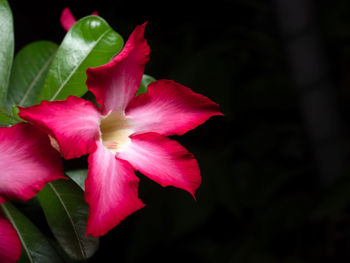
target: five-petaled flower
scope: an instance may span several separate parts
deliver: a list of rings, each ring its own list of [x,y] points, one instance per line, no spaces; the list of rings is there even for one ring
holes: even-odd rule
[[[150,49],[144,37],[145,24],[135,28],[121,52],[105,65],[87,70],[87,87],[95,96],[100,109],[91,102],[72,96],[62,101],[44,101],[40,104],[26,108],[20,108],[19,116],[44,130],[57,142],[62,155],[67,159],[75,158],[88,154],[88,176],[85,182],[85,199],[89,205],[89,215],[87,225],[87,234],[94,236],[102,236],[132,213],[144,206],[138,195],[138,178],[134,173],[135,169],[163,186],[174,186],[185,190],[194,195],[201,182],[200,172],[194,156],[178,143],[165,136],[181,135],[201,124],[213,115],[222,115],[217,104],[184,86],[169,80],[159,80],[150,84],[147,93],[136,96],[147,61],[148,62]]]
[[[4,203],[9,200],[15,199],[25,201],[31,198],[39,192],[48,182],[62,178],[67,178],[63,176],[63,168],[60,154],[52,148],[47,134],[46,134],[30,125],[25,123],[20,123],[10,127],[0,127],[0,204]],[[0,262],[14,262],[19,259],[21,252],[21,244],[17,233],[11,224],[0,211]]]

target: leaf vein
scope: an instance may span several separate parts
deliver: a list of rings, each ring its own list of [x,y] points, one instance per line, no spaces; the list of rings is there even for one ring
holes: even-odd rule
[[[34,263],[34,261],[24,240],[13,218],[8,210],[4,204],[1,204],[1,206],[4,212],[11,223],[15,229],[18,235],[22,245],[25,250],[29,260],[30,260],[31,263]]]
[[[22,100],[19,102],[19,106],[23,106],[24,103],[29,95],[30,91],[31,92],[35,85],[37,83],[41,76],[45,71],[48,67],[55,56],[56,52],[54,52],[49,58],[48,60],[43,66],[33,80],[29,86],[27,90],[23,96]]]
[[[111,31],[111,30],[109,27],[96,41],[96,42],[91,48],[87,56],[83,59],[76,65],[75,70],[72,70],[71,72],[66,79],[65,79],[56,92],[50,100],[51,101],[55,100],[55,99],[61,91],[63,88],[71,78],[78,70],[80,66],[86,59],[92,51],[102,39],[107,33]]]
[[[87,258],[87,256],[84,249],[82,241],[79,236],[77,231],[72,217],[69,212],[69,211],[64,202],[60,196],[56,189],[53,185],[52,183],[48,183],[48,184],[56,195],[59,200],[61,203],[63,207],[67,214],[68,218],[70,221],[72,225],[73,230],[76,237],[82,254],[84,258]]]

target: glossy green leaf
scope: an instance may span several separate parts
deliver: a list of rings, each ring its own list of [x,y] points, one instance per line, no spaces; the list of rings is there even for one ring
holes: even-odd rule
[[[84,199],[84,193],[80,187],[71,180],[59,180],[48,183],[37,196],[45,214],[48,223],[55,237],[62,248],[71,258],[78,260],[85,260],[92,256],[96,251],[99,245],[99,239],[90,236],[86,237],[85,233],[88,214],[88,206]]]
[[[21,121],[20,119],[15,117],[12,115],[6,110],[2,108],[0,108],[0,126],[4,126],[13,125]]]
[[[51,65],[38,101],[43,100],[51,100],[49,101],[64,99],[69,95],[82,96],[87,90],[86,83],[86,69],[89,67],[96,67],[104,64],[110,61],[113,56],[120,51],[123,45],[123,38],[118,34],[108,25],[106,21],[99,17],[95,16],[89,16],[80,20],[69,30],[59,48]]]
[[[15,228],[21,241],[22,246],[22,250],[21,257],[19,262],[42,263],[52,262],[53,263],[61,263],[62,261],[48,241],[45,237],[29,219],[25,216],[17,209],[11,203],[7,202],[8,203],[1,204],[2,211]]]
[[[6,100],[9,80],[10,76],[13,57],[14,49],[14,41],[13,22],[12,13],[7,1],[5,0],[0,0],[0,44],[1,42],[0,49],[0,106],[4,106]]]
[[[37,100],[44,83],[44,81],[50,65],[54,57],[58,47],[58,45],[49,41],[37,41],[39,42],[34,42],[26,46],[18,52],[14,60],[10,81],[6,104],[8,109],[13,105],[26,106],[30,106],[35,104]]]
[[[142,78],[139,90],[138,89],[137,95],[144,93],[148,92],[147,91],[147,86],[152,82],[156,81],[156,79],[151,76],[144,74]]]
[[[71,178],[84,192],[85,190],[85,182],[87,175],[88,170],[86,169],[77,169],[75,170],[71,170],[66,172],[67,176]]]

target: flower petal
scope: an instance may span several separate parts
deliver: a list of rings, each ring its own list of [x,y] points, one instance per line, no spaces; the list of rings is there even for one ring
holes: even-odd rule
[[[5,263],[10,263],[17,262],[17,260],[19,260],[21,253],[21,243],[16,231],[10,222],[6,219],[4,215],[0,212],[0,262]]]
[[[63,28],[67,31],[75,24],[76,20],[71,12],[69,8],[64,8],[64,9],[61,14],[60,19],[61,24]]]
[[[159,80],[149,85],[147,93],[141,94],[133,99],[128,106],[126,110],[126,116],[129,117],[132,124],[132,127],[136,134],[148,132],[156,132],[163,135],[181,135],[203,123],[212,116],[217,115],[224,115],[220,112],[219,105],[204,96],[194,92],[188,88],[170,80]]]
[[[50,102],[46,101],[41,102],[41,104],[25,108],[19,107],[20,111],[19,116],[23,119],[30,122],[44,130],[52,136],[58,143],[62,155],[67,159],[76,158],[94,151],[96,147],[95,138],[99,136],[99,132],[100,114],[97,108],[90,102],[70,95],[65,101],[54,101]]]
[[[5,128],[0,128],[0,168],[1,172],[0,177],[0,204],[10,199],[17,199],[25,201],[32,197],[44,187],[46,183],[57,179],[64,178],[62,162],[59,153],[51,147],[48,136],[44,133],[29,124],[24,123],[20,123],[11,127]]]
[[[144,206],[142,202],[138,197],[138,185],[139,179],[136,177],[132,168],[126,161],[116,158],[114,153],[113,153],[103,146],[101,142],[98,142],[98,146],[95,152],[89,155],[89,165],[88,176],[85,183],[85,199],[89,205],[89,215],[87,225],[87,234],[97,237],[105,234],[128,216]]]
[[[135,28],[121,52],[108,63],[102,66],[95,68],[89,68],[87,71],[87,85],[89,90],[96,96],[96,100],[102,107],[102,114],[105,115],[112,111],[124,111],[131,99],[136,96],[137,91],[140,85],[145,66],[149,59],[149,55],[150,49],[144,37],[146,23]]]
[[[131,143],[120,152],[116,156],[127,161],[137,170],[163,186],[174,186],[185,190],[193,195],[199,186],[201,181],[200,173],[198,165],[193,155],[177,142],[156,133],[147,133],[143,134],[131,136]]]
[[[71,12],[69,8],[64,8],[64,9],[61,14],[60,21],[63,28],[67,31],[76,23],[76,20]],[[98,16],[98,12],[96,11],[90,14],[93,15]]]

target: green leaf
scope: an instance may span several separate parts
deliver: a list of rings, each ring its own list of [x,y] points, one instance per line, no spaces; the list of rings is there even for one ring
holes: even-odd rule
[[[123,38],[118,34],[108,25],[106,21],[99,17],[95,16],[89,16],[80,20],[69,30],[59,48],[51,65],[43,88],[40,94],[38,102],[42,100],[59,100],[67,98],[69,95],[82,96],[87,90],[86,83],[86,69],[89,67],[96,67],[104,64],[110,61],[113,56],[120,51],[123,45]]]
[[[88,170],[86,169],[78,169],[76,170],[71,170],[66,172],[67,176],[71,178],[84,192],[85,190],[85,182],[87,175]]]
[[[89,236],[87,238],[85,234],[88,215],[88,206],[84,199],[84,192],[72,180],[59,180],[48,183],[37,196],[45,214],[48,223],[56,239],[65,252],[72,258],[78,260],[85,260],[92,256],[96,251],[99,245],[99,239]]]
[[[13,125],[21,121],[20,119],[15,117],[12,115],[6,110],[2,108],[0,108],[0,126],[6,126]]]
[[[55,263],[61,263],[62,261],[45,237],[29,219],[25,216],[11,204],[8,202],[0,205],[5,215],[12,224],[16,230],[21,241],[22,247],[22,253],[19,262],[44,263],[50,262]]]
[[[5,0],[0,0],[0,44],[1,42],[0,49],[0,106],[4,106],[6,101],[8,86],[10,75],[13,57],[14,49],[14,37],[13,22],[12,13],[7,1]]]
[[[147,86],[152,82],[156,81],[156,79],[151,76],[144,74],[142,78],[139,90],[138,89],[137,95],[144,93],[148,92],[147,91]]]
[[[54,57],[58,47],[58,45],[49,41],[37,41],[29,44],[18,52],[14,60],[10,81],[7,99],[7,108],[11,108],[12,105],[26,106],[30,106],[35,104],[44,83],[44,81],[50,65]]]

